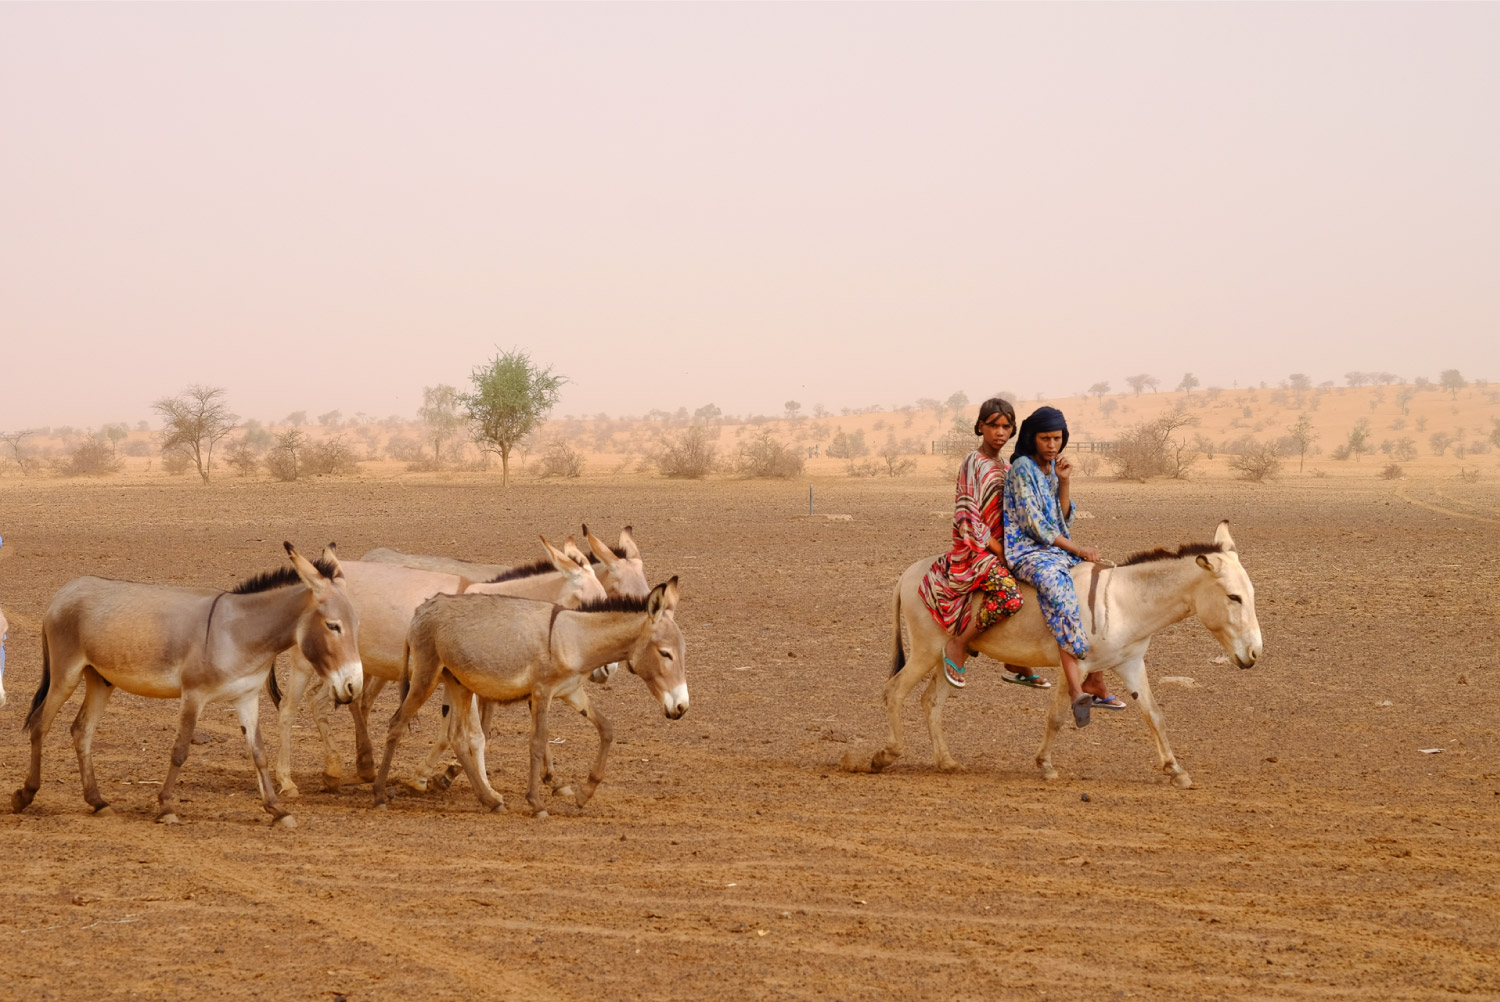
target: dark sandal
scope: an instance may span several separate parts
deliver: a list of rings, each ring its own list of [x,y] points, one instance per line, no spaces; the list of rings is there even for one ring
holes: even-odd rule
[[[1053,685],[1041,676],[1034,674],[1015,673],[1014,675],[1004,675],[1004,681],[1011,683],[1039,689],[1050,689]]]
[[[1094,697],[1086,693],[1072,702],[1071,706],[1076,728],[1082,728],[1088,725],[1090,721],[1090,711]]]

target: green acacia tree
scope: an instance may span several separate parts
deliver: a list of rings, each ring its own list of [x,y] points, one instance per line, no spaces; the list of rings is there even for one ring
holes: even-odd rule
[[[461,395],[472,424],[474,441],[484,450],[498,453],[502,461],[502,484],[507,487],[509,458],[515,446],[538,426],[558,400],[560,387],[567,379],[554,373],[551,367],[543,368],[533,363],[526,351],[500,351],[487,365],[476,367],[471,374],[472,392]]]

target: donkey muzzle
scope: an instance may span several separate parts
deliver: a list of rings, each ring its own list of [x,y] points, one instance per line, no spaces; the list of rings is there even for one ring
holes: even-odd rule
[[[674,720],[682,717],[687,711],[689,707],[689,696],[686,684],[677,686],[663,694],[661,700],[667,717]]]
[[[329,675],[328,684],[337,705],[344,705],[352,702],[361,695],[363,684],[362,662],[356,662],[341,667]]]

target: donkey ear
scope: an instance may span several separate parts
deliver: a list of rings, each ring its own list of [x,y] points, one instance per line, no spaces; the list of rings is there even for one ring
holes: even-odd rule
[[[607,566],[612,567],[620,560],[605,543],[588,530],[588,526],[583,524],[582,528],[591,550],[598,559]]]
[[[562,553],[580,567],[585,568],[589,566],[589,559],[578,546],[574,537],[570,535],[566,540],[562,548]]]
[[[627,525],[622,531],[619,538],[619,548],[624,551],[626,559],[637,560],[641,558],[640,552],[633,538],[632,533],[633,527]]]
[[[289,541],[284,544],[296,572],[305,585],[316,594],[321,594],[328,586],[328,582],[315,565],[300,554]]]
[[[332,579],[336,580],[344,576],[341,565],[338,559],[336,551],[336,542],[330,542],[325,547],[320,557],[320,561],[331,566],[333,570]]]
[[[653,624],[657,622],[667,610],[666,601],[666,594],[668,585],[664,583],[655,587],[648,596],[646,604],[646,610],[650,620]]]
[[[664,584],[665,591],[664,595],[665,609],[668,612],[673,612],[678,604],[679,594],[678,577],[675,575]]]
[[[551,545],[543,535],[540,538],[548,558],[555,570],[566,573],[574,569],[572,562],[565,552],[559,550]]]
[[[1200,554],[1195,559],[1196,563],[1205,570],[1211,573],[1216,573],[1215,568],[1207,556]]]
[[[1236,547],[1228,529],[1229,521],[1226,519],[1219,523],[1214,536],[1214,541],[1220,548],[1226,552],[1236,552]]]

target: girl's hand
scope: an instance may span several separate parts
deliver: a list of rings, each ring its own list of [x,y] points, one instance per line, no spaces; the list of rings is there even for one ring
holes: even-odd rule
[[[1058,456],[1054,462],[1054,470],[1059,480],[1065,481],[1070,479],[1072,468],[1071,460],[1063,456]]]
[[[1077,555],[1085,561],[1093,563],[1098,563],[1101,558],[1101,554],[1098,548],[1092,547],[1081,547],[1077,549]]]

